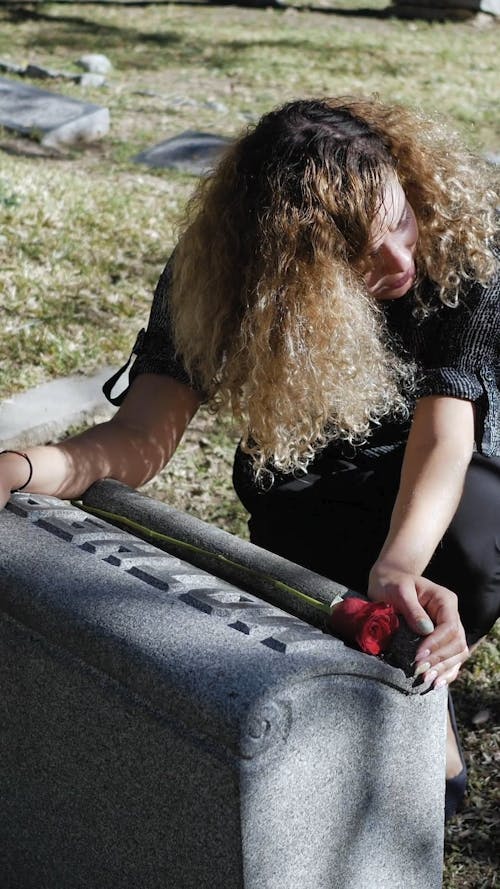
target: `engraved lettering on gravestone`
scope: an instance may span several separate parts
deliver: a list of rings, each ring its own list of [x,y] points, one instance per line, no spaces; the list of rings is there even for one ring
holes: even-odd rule
[[[131,542],[121,546],[114,552],[107,555],[105,561],[127,570],[136,562],[147,560],[162,561],[169,565],[171,570],[175,568],[176,563],[179,564],[177,560],[160,550],[149,544],[140,542],[136,544],[132,540]]]
[[[309,644],[315,639],[324,639],[325,635],[318,630],[292,616],[271,614],[257,614],[252,625],[241,620],[228,624],[232,628],[251,636],[262,635],[266,628],[273,627],[278,628],[271,635],[259,639],[260,643],[277,651],[285,652],[291,648],[295,649],[304,644]],[[279,627],[283,628],[280,632]]]
[[[268,604],[256,599],[252,599],[241,593],[235,588],[227,590],[221,589],[221,582],[212,587],[205,581],[205,587],[184,593],[178,598],[205,613],[227,618],[228,611],[238,611],[250,609],[255,610],[269,608]]]
[[[175,576],[171,573],[172,569],[168,564],[155,569],[145,567],[133,566],[127,570],[127,573],[135,577],[151,586],[161,590],[176,593],[185,589],[185,585]]]
[[[275,614],[272,606],[258,599],[254,599],[235,590],[227,591],[204,589],[194,591],[179,595],[179,599],[206,613],[227,619],[228,612],[251,612],[251,622],[239,619],[228,624],[228,626],[254,638],[260,631],[260,635],[266,632],[263,628],[276,627],[277,631],[258,640],[273,650],[283,653],[302,645],[325,638],[324,634],[295,617],[282,614]]]
[[[18,497],[12,510],[57,537],[77,545],[82,550],[95,554],[104,561],[123,570],[152,587],[175,595],[187,604],[205,613],[227,620],[229,614],[251,613],[252,621],[237,619],[226,625],[253,638],[272,627],[277,630],[259,641],[274,650],[283,653],[293,648],[325,637],[320,631],[292,616],[274,613],[273,606],[257,598],[241,592],[238,588],[203,571],[192,574],[192,566],[146,542],[140,541],[123,531],[111,530],[107,524],[98,518],[86,516],[69,504],[63,504],[55,498],[29,495],[21,504]],[[104,537],[107,532],[112,535],[108,538]]]
[[[127,547],[130,540],[130,536],[124,532],[117,531],[112,537],[104,538],[101,536],[95,539],[86,540],[83,544],[76,541],[79,548],[85,551],[96,555],[103,560],[110,554],[118,551],[122,547]]]
[[[101,521],[93,519],[86,518],[82,520],[80,510],[74,510],[61,517],[55,515],[39,517],[34,523],[43,528],[56,536],[73,543],[78,537],[78,543],[85,537],[100,535],[106,532],[107,528]]]
[[[200,568],[196,574],[188,573],[193,571],[193,566],[186,562],[185,565],[188,570],[184,572],[176,572],[175,576],[179,578],[185,586],[189,586],[191,590],[196,590],[206,588],[219,590],[226,592],[234,593],[235,591],[240,592],[239,588],[228,582],[209,573]],[[217,586],[213,585],[213,580],[217,580]]]
[[[65,505],[60,501],[53,497],[41,495],[25,495],[22,497],[18,494],[15,498],[10,500],[6,506],[6,509],[24,518],[28,518],[34,521],[40,515],[52,514],[74,509],[70,504]]]
[[[281,631],[273,632],[272,635],[261,640],[262,644],[277,651],[285,652],[291,649],[295,650],[305,644],[310,644],[314,639],[318,640],[319,638],[326,639],[325,635],[319,630],[293,617],[287,618],[288,617],[277,618],[271,617],[263,619],[262,624],[279,625],[284,628]]]

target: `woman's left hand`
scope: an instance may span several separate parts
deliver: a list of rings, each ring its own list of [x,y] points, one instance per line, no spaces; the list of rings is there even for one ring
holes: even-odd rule
[[[396,611],[402,615],[410,627],[420,635],[425,637],[418,647],[415,662],[415,676],[422,675],[425,682],[432,682],[438,688],[455,680],[462,664],[467,659],[469,652],[458,610],[457,597],[452,591],[422,576],[415,576],[400,570],[380,566],[376,564],[371,571],[367,596],[373,601],[380,601],[392,603]]]

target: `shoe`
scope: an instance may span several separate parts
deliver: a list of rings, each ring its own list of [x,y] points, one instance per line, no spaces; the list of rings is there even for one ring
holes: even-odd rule
[[[462,764],[462,770],[454,777],[450,779],[446,779],[445,802],[445,823],[460,811],[466,791],[467,781],[467,771],[463,753],[459,738],[451,692],[448,690],[448,711],[453,732]]]

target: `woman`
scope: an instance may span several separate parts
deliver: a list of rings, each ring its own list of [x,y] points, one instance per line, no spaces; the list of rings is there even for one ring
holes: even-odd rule
[[[494,200],[474,162],[435,127],[403,110],[368,99],[294,101],[271,113],[229,149],[215,172],[197,188],[179,243],[159,282],[147,331],[138,335],[129,391],[114,419],[58,446],[31,449],[26,456],[6,452],[0,459],[0,506],[17,487],[74,498],[98,478],[113,477],[135,486],[152,477],[168,460],[201,400],[217,408],[229,405],[243,432],[233,471],[236,490],[250,513],[251,540],[368,594],[372,600],[390,601],[423,638],[417,653],[416,672],[439,688],[454,680],[472,645],[491,628],[499,613],[500,567],[495,538],[499,530],[500,475],[499,382],[500,326],[498,261],[494,252]],[[451,720],[449,731],[447,805],[451,815],[464,792],[465,770]],[[107,385],[108,396],[118,374]]]

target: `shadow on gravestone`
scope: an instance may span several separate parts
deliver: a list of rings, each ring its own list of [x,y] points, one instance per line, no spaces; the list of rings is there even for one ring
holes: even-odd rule
[[[177,557],[185,559],[198,567],[265,599],[272,604],[328,632],[331,606],[342,598],[353,597],[367,599],[367,597],[336,582],[257,546],[189,514],[141,493],[115,480],[107,479],[93,484],[84,494],[82,507],[127,530],[132,527],[136,535]],[[420,640],[400,617],[400,625],[384,655],[385,662],[403,670],[407,678],[407,693],[417,693],[420,683],[413,680],[415,652]]]
[[[0,819],[2,889],[105,887],[111,889],[375,889],[441,889],[446,690],[410,689],[402,671],[352,649],[250,593],[56,498],[20,493],[0,512],[0,697],[2,805]],[[127,490],[102,485],[94,491],[109,508]],[[144,497],[138,497],[135,508],[144,514]]]
[[[56,148],[61,146],[94,141],[105,135],[109,129],[109,113],[108,109],[72,98],[21,84],[4,78],[0,78],[0,126],[37,139],[44,146]]]
[[[142,152],[134,157],[133,161],[137,163],[143,163],[153,167],[174,169],[195,175],[204,175],[214,167],[226,148],[233,141],[229,138],[207,133],[188,130],[176,136],[166,140]]]

